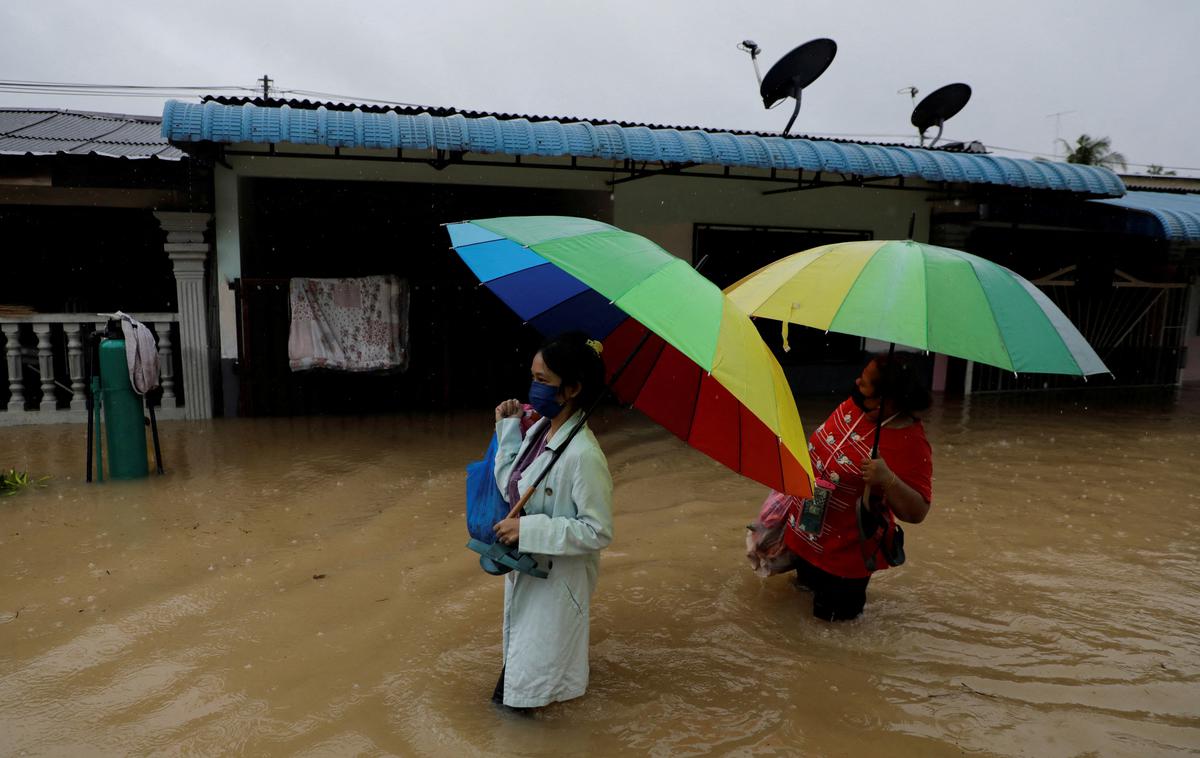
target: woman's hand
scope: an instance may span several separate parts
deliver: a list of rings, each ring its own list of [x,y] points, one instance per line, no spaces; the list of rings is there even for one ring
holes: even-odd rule
[[[890,469],[884,459],[881,457],[872,459],[864,459],[861,464],[865,484],[875,490],[881,492],[892,483],[896,476],[894,472]]]
[[[924,500],[923,496],[898,477],[888,466],[883,458],[865,459],[861,465],[865,483],[872,491],[885,496],[887,505],[898,519],[911,523],[919,523],[925,519],[931,504]]]
[[[500,403],[495,410],[495,419],[498,423],[502,418],[514,418],[519,417],[523,414],[523,409],[519,400],[515,399],[509,399]]]
[[[498,540],[502,543],[508,545],[517,545],[519,541],[520,521],[519,517],[507,518],[495,524],[493,530],[498,536]]]

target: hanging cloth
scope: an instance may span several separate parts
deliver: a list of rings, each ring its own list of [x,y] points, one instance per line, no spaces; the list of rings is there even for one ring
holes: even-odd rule
[[[120,320],[125,346],[127,367],[131,384],[138,394],[143,395],[159,386],[160,364],[155,338],[151,330],[139,321],[121,311],[111,314]]]
[[[357,372],[406,369],[409,361],[408,327],[409,289],[406,281],[390,275],[355,278],[294,278],[290,280],[289,297],[291,319],[288,343],[289,365],[292,372],[320,368]]]

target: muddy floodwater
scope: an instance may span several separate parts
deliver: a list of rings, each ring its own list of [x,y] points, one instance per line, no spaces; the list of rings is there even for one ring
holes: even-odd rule
[[[1035,398],[983,398],[941,405],[926,421],[935,456],[934,505],[927,522],[907,528],[909,563],[874,578],[863,618],[835,626],[811,618],[811,598],[782,577],[758,579],[743,558],[745,527],[766,491],[688,448],[635,412],[609,408],[594,425],[615,477],[616,540],[603,555],[600,583],[592,608],[591,685],[587,696],[522,719],[496,711],[488,702],[500,665],[501,580],[483,574],[464,545],[463,464],[482,453],[490,433],[490,412],[365,418],[244,419],[162,424],[167,475],[133,483],[83,484],[84,429],[79,426],[0,428],[0,465],[52,476],[47,487],[0,500],[0,755],[618,755],[1156,756],[1200,753],[1200,389],[1175,394],[1048,394]],[[803,399],[802,418],[811,428],[842,398]]]

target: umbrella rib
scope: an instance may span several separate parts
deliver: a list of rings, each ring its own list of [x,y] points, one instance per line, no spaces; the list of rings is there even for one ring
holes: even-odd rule
[[[705,373],[704,369],[697,364],[691,362],[699,368],[697,379],[691,402],[692,412],[689,419],[687,432],[684,438],[685,442],[690,441],[697,413],[696,408],[699,401],[699,397]]]
[[[736,416],[737,420],[736,429],[736,448],[738,452],[738,473],[743,473],[745,467],[742,458],[743,448],[742,439],[743,435],[742,422],[742,406],[735,396],[735,400],[738,404]]]
[[[630,403],[631,407],[636,407],[649,382],[649,377],[654,371],[662,355],[669,343],[664,339],[639,321],[630,317],[636,323],[640,326],[649,334],[659,338],[660,344],[656,353],[650,362],[650,368],[646,375],[646,380],[642,382],[641,386],[638,390],[632,402]]]

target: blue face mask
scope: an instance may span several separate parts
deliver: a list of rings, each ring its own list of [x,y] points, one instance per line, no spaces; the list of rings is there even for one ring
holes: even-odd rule
[[[564,406],[557,401],[557,396],[561,388],[533,380],[529,392],[529,404],[542,416],[548,418],[556,418],[562,411]]]

